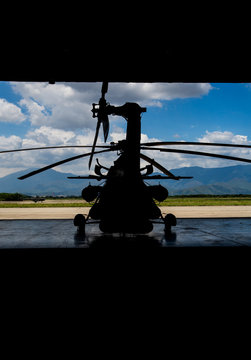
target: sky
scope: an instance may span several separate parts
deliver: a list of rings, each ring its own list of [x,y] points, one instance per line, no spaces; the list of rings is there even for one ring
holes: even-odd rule
[[[142,106],[147,107],[147,112],[142,114],[141,125],[141,141],[183,141],[218,142],[251,145],[251,85],[246,83],[130,83],[109,83],[106,99],[111,105],[122,105],[126,102],[135,102]],[[92,103],[98,103],[101,93],[101,83],[61,83],[51,84],[39,82],[0,82],[0,150],[18,149],[22,148],[61,145],[92,145],[96,127],[97,119],[92,118]],[[33,151],[8,154],[0,154],[0,177],[18,171],[45,166],[62,159],[90,151],[86,149],[60,149],[54,150]],[[219,167],[229,166],[246,163],[239,163],[227,160],[180,154],[161,153],[157,151],[143,152],[167,168],[172,169],[188,166]],[[179,149],[206,151],[241,157],[251,158],[251,150],[232,148],[222,148],[186,146],[178,146]],[[93,173],[95,163],[94,159],[91,171],[88,170],[88,157],[54,168],[55,170],[80,175]],[[107,142],[125,139],[126,121],[123,117],[110,116],[110,131]],[[114,152],[97,156],[100,163],[105,166],[111,166],[118,155]],[[97,144],[104,144],[102,130]]]

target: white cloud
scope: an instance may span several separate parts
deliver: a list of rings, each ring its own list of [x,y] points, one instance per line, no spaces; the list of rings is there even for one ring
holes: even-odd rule
[[[0,136],[0,149],[2,150],[6,150],[16,148],[20,148],[22,145],[22,139],[20,137],[13,135],[12,135],[8,137],[2,136]]]
[[[126,101],[130,102],[130,101],[139,103],[142,106],[146,105],[151,106],[161,106],[160,100],[171,100],[179,98],[199,97],[208,94],[213,88],[210,84],[206,83],[130,83],[126,84],[122,83],[110,83],[109,86],[109,101],[117,104]]]
[[[25,82],[10,82],[13,89],[17,94],[22,95],[24,99],[29,99],[27,98],[33,99],[38,102],[47,106],[53,106],[61,103],[66,100],[73,99],[75,94],[71,86],[67,84],[59,83],[53,85],[43,82],[31,82],[33,83]]]
[[[45,125],[53,128],[57,128],[69,130],[74,130],[84,128],[94,129],[96,126],[96,120],[92,118],[90,97],[86,91],[84,94],[79,94],[77,90],[72,87],[68,84],[58,84],[52,85],[45,83],[11,83],[13,90],[23,97],[18,104],[28,111],[29,119],[32,125],[37,127]]]
[[[45,83],[23,83],[11,83],[12,87],[22,98],[19,103],[19,107],[2,99],[0,103],[0,121],[7,113],[9,121],[16,122],[25,120],[26,116],[21,112],[21,108],[25,111],[33,127],[22,139],[18,136],[0,137],[0,146],[4,149],[61,145],[91,145],[94,137],[97,120],[92,118],[91,107],[92,102],[97,103],[100,97],[101,89],[101,83],[59,83],[52,85]],[[109,83],[109,88],[106,97],[111,104],[121,105],[128,101],[137,102],[142,106],[161,106],[162,101],[179,98],[200,97],[208,94],[213,88],[210,84],[162,83],[163,84],[151,83],[146,84],[140,83]],[[89,149],[67,149],[63,150],[51,150],[16,153],[1,157],[1,168],[12,169],[34,167],[38,168],[74,155],[91,151]],[[233,162],[204,157],[171,153],[163,153],[152,150],[144,153],[153,158],[168,169],[186,166],[218,167],[223,166],[236,165]],[[211,132],[207,131],[197,141],[202,142],[217,142],[247,144],[251,144],[246,135],[237,134],[227,131],[222,132],[218,131]],[[191,147],[179,146],[178,149],[187,149],[227,154],[240,157],[251,157],[251,150],[234,148]],[[119,122],[116,118],[110,117],[110,135],[108,140],[116,142],[125,138],[125,129],[126,123],[123,119]],[[78,174],[88,174],[88,158],[66,164],[55,169],[63,172],[67,171]],[[111,166],[117,155],[116,152],[97,156],[104,166]],[[142,134],[141,142],[161,140],[149,138],[147,134]],[[98,143],[103,143],[102,127],[99,136]],[[178,138],[179,134],[172,135]]]
[[[199,142],[209,142],[224,143],[241,144],[245,145],[251,144],[250,140],[249,142],[246,135],[234,135],[232,132],[228,131],[221,132],[219,131],[214,131],[212,132],[206,131],[206,133],[203,137],[199,138],[198,139]]]
[[[121,140],[125,139],[126,135],[126,133],[124,129],[117,126],[115,126],[114,125],[113,130],[110,135],[111,141],[112,142],[117,142]]]
[[[0,150],[16,149],[48,146],[67,145],[90,145],[90,148],[77,148],[45,150],[38,150],[0,154],[1,166],[1,170],[0,177],[8,173],[30,168],[39,168],[75,155],[86,153],[90,152],[94,136],[94,131],[90,130],[77,134],[73,131],[69,131],[42,126],[42,127],[29,131],[23,139],[16,136],[5,137],[0,135]],[[85,174],[89,173],[88,164],[88,158],[76,161],[75,161],[60,167],[57,167],[56,170],[65,172],[66,171],[71,171],[76,173]],[[99,138],[97,142],[101,143],[101,138]]]
[[[24,109],[28,111],[29,120],[33,126],[46,126],[68,130],[85,129],[90,129],[94,130],[96,126],[96,119],[92,119],[92,103],[98,103],[101,93],[101,83],[57,83],[53,85],[45,83],[32,83],[12,82],[11,85],[14,91],[23,97],[18,104]],[[204,83],[124,83],[109,83],[108,93],[106,95],[107,101],[114,105],[122,105],[126,102],[136,102],[143,106],[149,106],[162,107],[161,101],[179,98],[200,97],[208,94],[213,88],[210,84]]]
[[[0,122],[17,123],[19,123],[23,122],[26,118],[24,114],[22,113],[20,108],[14,104],[7,101],[6,99],[0,98]]]
[[[224,143],[228,144],[251,145],[251,142],[246,135],[234,134],[229,131],[222,131],[224,132],[216,131],[212,132],[206,131],[205,135],[198,139],[200,143],[201,142]],[[203,150],[210,152],[218,153],[231,156],[240,157],[251,159],[251,149],[246,148],[216,147],[204,147]],[[222,161],[219,160],[220,166],[222,166],[221,164],[227,163],[231,165],[242,164],[246,164],[240,162]]]
[[[48,114],[44,106],[42,105],[40,105],[36,102],[30,99],[23,99],[19,101],[19,105],[24,108],[27,109],[29,115],[29,119],[32,125],[39,125],[40,122],[44,122]]]
[[[26,141],[31,140],[37,143],[38,144],[42,144],[42,146],[64,145],[66,144],[73,139],[75,141],[76,136],[74,132],[70,131],[65,131],[61,129],[54,129],[49,127],[43,126],[27,133],[27,137]]]
[[[79,144],[92,144],[97,121],[92,118],[91,108],[93,102],[98,103],[101,93],[101,83],[57,83],[53,85],[45,83],[32,83],[12,82],[11,86],[16,93],[22,97],[19,104],[27,116],[33,127],[22,140],[18,138],[18,142],[6,142],[6,148],[36,147],[56,145]],[[209,84],[160,84],[154,83],[150,84],[136,83],[109,83],[109,88],[106,98],[111,104],[121,105],[127,102],[137,102],[142,106],[162,106],[161,101],[177,98],[196,97],[206,95],[213,87]],[[80,153],[78,149],[67,149],[69,150],[37,151],[17,153],[6,156],[1,166],[14,167],[40,167]],[[75,172],[80,174],[89,173],[87,160],[80,160],[57,168],[57,170]],[[110,122],[111,128],[109,141],[116,141],[125,139],[125,130],[117,125],[125,126],[111,117]],[[6,112],[12,121],[22,121],[26,118],[18,106],[5,101],[4,103]],[[113,154],[100,155],[105,166],[110,166],[117,155]],[[157,157],[166,160],[167,155],[158,153]],[[142,141],[147,141],[147,135],[142,135]],[[101,128],[99,142],[103,141]],[[90,149],[82,149],[83,154]]]
[[[251,141],[249,141],[247,136],[243,135],[235,134],[229,131],[214,131],[212,132],[206,131],[206,133],[199,138],[198,137],[198,142],[219,143],[234,144],[247,145],[251,145]],[[241,148],[222,147],[206,146],[183,146],[177,148],[182,149],[186,149],[196,151],[205,152],[224,155],[242,158],[246,158],[251,159],[251,149]],[[220,167],[239,165],[244,165],[248,163],[207,157],[202,156],[184,155],[183,158],[186,162],[186,166],[200,166],[205,168]]]
[[[173,169],[183,167],[187,167],[198,166],[206,168],[227,167],[225,166],[244,165],[248,163],[234,161],[195,155],[172,153],[163,153],[158,151],[150,150],[150,151],[143,152],[150,157],[153,158],[168,169]],[[241,148],[202,146],[181,145],[179,146],[168,146],[167,148],[205,152],[225,155],[243,158],[251,159],[251,149]],[[207,132],[198,139],[198,142],[214,142],[232,144],[251,145],[251,141],[248,140],[247,136],[231,133],[233,132],[225,131],[221,132],[217,131],[212,132],[206,131]],[[182,142],[182,139],[178,140]]]
[[[5,137],[1,135],[0,140],[1,148],[4,149],[47,146],[60,145],[92,145],[94,135],[94,131],[90,130],[76,134],[74,131],[69,131],[42,126],[27,133],[27,136],[22,139],[16,136]],[[33,167],[38,168],[78,154],[90,152],[90,148],[77,149],[65,149],[34,151],[13,153],[0,155],[1,162],[0,177],[8,173]],[[201,166],[205,168],[230,166],[244,163],[207,157],[189,155],[172,153],[163,153],[158,151],[150,150],[141,152],[154,159],[169,170],[181,167]],[[109,167],[113,165],[113,161],[117,158],[117,151],[109,153],[94,155],[93,164],[90,172],[88,168],[88,163],[89,157],[77,160],[55,168],[55,170],[63,172],[70,172],[77,175],[92,174],[97,157],[102,165]],[[230,155],[240,157],[251,158],[251,150],[247,149],[214,147],[204,146],[187,146],[177,146],[177,149],[184,149]],[[207,132],[197,140],[207,142],[213,142],[217,140],[235,144],[237,139],[242,139],[242,143],[250,144],[251,142],[239,135],[228,132]],[[112,130],[110,135],[112,141],[117,141],[125,138],[125,129],[117,127]],[[146,134],[141,134],[141,142],[149,142],[160,141],[159,139],[151,138]],[[102,134],[97,142],[102,143]],[[146,163],[142,160],[142,167]]]

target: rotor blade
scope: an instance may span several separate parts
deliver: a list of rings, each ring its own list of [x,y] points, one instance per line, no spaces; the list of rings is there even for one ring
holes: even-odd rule
[[[103,127],[104,139],[104,140],[106,143],[107,139],[109,132],[109,120],[108,115],[105,115],[102,120]]]
[[[150,146],[169,145],[186,145],[211,146],[230,147],[250,148],[251,148],[251,145],[232,144],[215,143],[199,142],[150,142],[148,143],[143,143],[140,145],[145,146]]]
[[[31,172],[18,178],[18,179],[22,180],[37,174],[52,168],[63,164],[74,160],[89,156],[92,153],[85,153],[87,154],[83,154],[68,158],[63,160],[49,165],[39,169]],[[111,149],[108,149],[99,151],[93,153],[97,154],[110,151],[114,151]]]
[[[145,147],[141,147],[142,150],[158,150],[162,152],[179,153],[195,155],[203,156],[220,158],[225,159],[244,162],[251,163],[251,160],[249,159],[236,157],[224,155],[222,155],[211,153],[200,152],[196,151],[184,150],[172,149],[154,148],[148,147],[150,148]]]
[[[140,153],[140,158],[146,161],[152,165],[154,166],[165,174],[169,176],[169,177],[173,179],[178,180],[178,178],[169,171],[163,167],[163,166],[158,163],[153,159],[152,159],[145,155]]]
[[[108,89],[108,82],[107,81],[103,81],[102,86],[101,93],[103,98],[105,97],[103,96],[107,93]]]
[[[108,90],[108,82],[103,80],[101,92],[102,95],[100,100],[99,103],[100,108],[98,114],[98,120],[94,140],[90,157],[88,167],[89,165],[89,169],[90,169],[95,149],[99,131],[101,123],[102,121],[103,125],[104,137],[106,143],[109,129],[109,121],[107,115],[104,115],[103,112],[104,109],[102,108],[106,106],[105,94]]]
[[[88,163],[89,169],[90,169],[94,153],[96,145],[97,139],[98,139],[98,135],[100,127],[101,122],[99,120],[98,118],[98,120],[96,130],[96,131],[93,144],[91,153],[90,154],[89,165]]]
[[[28,148],[16,149],[0,151],[0,153],[6,153],[17,152],[26,151],[39,150],[52,149],[69,148],[92,148],[92,145],[67,145],[65,146],[52,146],[44,147]],[[109,144],[104,146],[95,146],[98,148],[110,148]]]

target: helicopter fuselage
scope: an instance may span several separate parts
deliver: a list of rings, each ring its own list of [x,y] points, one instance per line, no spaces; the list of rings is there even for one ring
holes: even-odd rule
[[[154,201],[148,187],[144,182],[140,170],[140,149],[141,127],[141,113],[147,110],[134,103],[126,103],[125,105],[118,107],[108,105],[108,110],[109,114],[119,115],[124,117],[127,121],[127,127],[126,140],[122,141],[123,145],[120,150],[120,155],[108,171],[105,185],[103,186],[98,199],[91,209],[89,215],[93,219],[100,220],[100,230],[106,232],[148,233],[154,228],[150,219],[155,219],[160,217],[161,213]]]

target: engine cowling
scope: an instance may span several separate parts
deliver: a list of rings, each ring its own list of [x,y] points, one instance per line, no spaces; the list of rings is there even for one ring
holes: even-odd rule
[[[164,187],[161,185],[151,185],[153,186],[148,186],[149,191],[152,197],[156,200],[160,202],[165,200],[168,196],[168,190]]]
[[[102,186],[97,186],[89,185],[83,189],[82,192],[82,197],[85,201],[90,202],[94,201],[98,196],[102,190]]]

